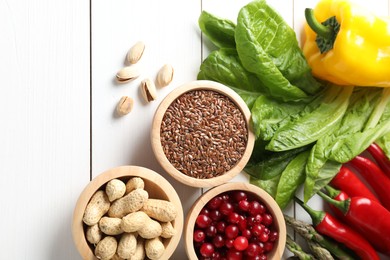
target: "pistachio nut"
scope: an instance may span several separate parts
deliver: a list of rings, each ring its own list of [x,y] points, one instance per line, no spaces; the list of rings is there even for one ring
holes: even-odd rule
[[[156,99],[157,95],[157,93],[155,85],[152,80],[151,80],[147,78],[142,81],[140,86],[141,88],[141,92],[146,102],[150,102]]]
[[[140,74],[138,67],[134,65],[130,66],[127,66],[118,71],[117,75],[116,76],[118,82],[121,83],[125,83],[130,81],[138,77]]]
[[[145,48],[145,44],[141,41],[138,41],[137,43],[132,46],[129,50],[127,54],[127,60],[130,64],[134,64],[138,62],[142,56]]]
[[[164,87],[170,84],[173,78],[174,71],[173,67],[169,64],[165,64],[159,71],[157,75],[157,79],[156,79],[158,86],[163,87]]]
[[[116,111],[118,115],[122,116],[127,114],[132,110],[134,102],[133,99],[127,96],[123,96],[120,100],[117,106]]]

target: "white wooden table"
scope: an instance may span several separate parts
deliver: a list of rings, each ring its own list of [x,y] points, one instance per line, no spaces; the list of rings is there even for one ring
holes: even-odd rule
[[[5,0],[0,2],[0,70],[1,88],[0,101],[1,137],[0,162],[0,201],[1,259],[60,260],[80,259],[71,238],[71,225],[73,209],[79,194],[90,179],[110,168],[122,165],[137,165],[147,167],[160,173],[173,184],[180,196],[186,212],[203,190],[184,186],[168,176],[157,163],[152,152],[149,138],[152,119],[155,109],[164,96],[179,85],[196,79],[200,64],[213,47],[201,34],[197,23],[201,10],[235,21],[239,10],[248,0],[225,1],[221,0],[119,0],[113,1],[93,0],[34,0]],[[168,87],[158,90],[158,99],[150,104],[144,104],[139,91],[139,83],[145,76],[154,79],[160,67],[166,63],[172,64],[175,70],[174,80]],[[138,40],[145,41],[146,47],[144,55],[139,63],[142,73],[138,79],[125,85],[115,84],[115,73],[124,66],[126,52]],[[275,7],[295,30],[299,39],[301,33],[304,7],[314,7],[316,0],[268,0],[269,4]],[[133,111],[125,117],[116,117],[114,111],[117,103],[124,94],[134,98],[135,103]],[[389,15],[389,0],[357,1],[380,15]],[[304,220],[308,217],[292,204],[286,211],[290,214],[295,214]],[[171,259],[186,259],[182,242]],[[233,181],[247,181],[246,175],[242,174]],[[320,207],[318,201],[312,200],[313,207]]]

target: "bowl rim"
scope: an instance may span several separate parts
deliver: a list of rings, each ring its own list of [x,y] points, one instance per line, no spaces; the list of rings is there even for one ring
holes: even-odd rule
[[[84,225],[82,220],[85,209],[92,195],[101,187],[111,179],[136,176],[140,177],[145,180],[155,183],[164,188],[161,189],[171,201],[171,202],[175,204],[178,209],[178,214],[175,220],[174,226],[176,230],[176,234],[170,240],[161,258],[162,259],[169,259],[179,244],[182,234],[184,222],[184,217],[182,203],[176,191],[169,181],[165,179],[162,175],[150,169],[141,166],[125,165],[113,168],[99,174],[88,183],[80,194],[73,212],[72,229],[72,234],[74,243],[80,255],[86,260],[97,260],[86,239],[84,229]]]
[[[157,108],[155,112],[152,125],[151,138],[152,149],[159,163],[166,172],[178,181],[189,186],[201,188],[206,187],[213,187],[225,183],[235,177],[239,173],[241,172],[249,160],[254,147],[255,137],[250,122],[251,113],[245,102],[243,100],[234,90],[218,82],[207,80],[196,80],[184,84],[171,91],[162,101]],[[189,176],[179,171],[170,163],[165,154],[161,145],[160,133],[161,123],[167,109],[173,101],[183,94],[198,89],[212,90],[228,97],[241,111],[245,119],[247,127],[248,137],[245,151],[241,158],[235,166],[228,171],[221,175],[216,177],[205,179],[200,179]]]
[[[270,259],[282,259],[285,248],[286,241],[287,229],[282,210],[281,209],[273,198],[264,190],[252,184],[243,182],[230,182],[212,188],[207,191],[196,200],[188,212],[186,217],[184,235],[185,250],[189,259],[194,260],[198,259],[193,246],[193,235],[196,218],[202,209],[207,203],[211,199],[221,193],[237,190],[243,190],[255,195],[262,201],[273,216],[274,220],[278,222],[278,227],[279,237],[271,253],[267,255]]]

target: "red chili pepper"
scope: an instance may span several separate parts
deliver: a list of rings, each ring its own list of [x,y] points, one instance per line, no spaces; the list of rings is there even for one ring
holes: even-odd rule
[[[390,179],[383,172],[374,162],[367,158],[362,156],[357,156],[349,162],[360,174],[373,189],[378,196],[381,203],[386,209],[390,210]]]
[[[331,198],[322,192],[317,193],[328,202],[336,207],[343,212],[345,219],[350,226],[359,231],[361,235],[371,242],[375,249],[390,256],[390,212],[379,203],[363,197],[351,197],[342,201],[338,201]]]
[[[318,232],[324,235],[326,235],[343,244],[354,251],[362,259],[367,260],[380,259],[374,248],[357,232],[352,229],[346,225],[339,221],[331,215],[324,211],[318,211],[311,208],[306,204],[297,198],[294,199],[302,206],[310,216],[313,222],[313,225]]]
[[[343,191],[347,193],[350,197],[357,196],[366,197],[368,198],[379,202],[378,198],[371,191],[361,179],[352,171],[347,167],[346,166],[342,166],[340,170],[335,177],[331,180],[330,185],[335,188]]]
[[[374,143],[372,143],[367,149],[367,150],[375,160],[380,167],[387,176],[390,177],[390,161],[382,149],[378,144]]]

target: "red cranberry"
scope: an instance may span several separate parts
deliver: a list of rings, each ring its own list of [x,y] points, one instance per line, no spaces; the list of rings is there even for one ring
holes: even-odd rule
[[[248,246],[248,239],[246,237],[242,236],[239,236],[235,238],[234,243],[234,248],[239,251],[244,251]]]
[[[261,223],[262,218],[260,214],[258,214],[253,216],[248,217],[248,224],[249,226],[253,226]]]
[[[207,215],[208,216],[210,212],[210,210],[206,208],[202,208],[202,209],[199,214],[202,215]]]
[[[193,238],[195,242],[200,242],[204,241],[204,240],[206,236],[205,232],[202,230],[196,230],[195,229]]]
[[[219,196],[212,198],[207,204],[207,208],[213,210],[218,209],[222,203],[223,201],[222,197],[220,196]]]
[[[274,243],[272,242],[266,242],[264,245],[264,251],[267,252],[271,251],[273,249],[274,245]]]
[[[217,234],[217,230],[215,225],[209,225],[211,226],[207,227],[206,231],[206,235],[209,237],[213,237]]]
[[[246,200],[241,200],[240,202],[239,200],[238,207],[238,208],[245,212],[249,210],[250,202],[249,202]]]
[[[237,237],[239,233],[239,230],[237,226],[235,225],[228,225],[225,230],[225,236],[230,239],[233,239]]]
[[[224,233],[227,225],[226,226],[226,222],[222,221],[218,221],[216,227],[218,232],[220,233]]]
[[[228,248],[232,248],[234,243],[234,239],[226,239],[225,242],[225,246]]]
[[[224,201],[221,205],[219,209],[223,215],[228,215],[233,212],[234,208],[232,204],[229,202],[228,201]]]
[[[214,246],[210,243],[204,243],[200,248],[200,254],[204,257],[211,257],[214,252]]]
[[[246,260],[261,260],[260,255],[256,255],[256,256],[251,257],[253,256],[248,256],[247,255]]]
[[[273,218],[271,214],[265,213],[267,214],[263,214],[262,218],[263,217],[262,223],[267,226],[270,226],[273,222]]]
[[[197,223],[198,227],[202,228],[206,228],[207,227],[212,223],[212,219],[209,216],[202,214],[198,216],[196,220],[196,225]]]
[[[272,231],[269,235],[269,240],[273,242],[277,240],[279,235],[277,231]]]
[[[260,251],[261,254],[265,252],[265,247],[264,243],[260,242],[256,243],[259,245]]]
[[[262,260],[267,260],[267,255],[263,254],[261,254],[259,259]]]
[[[233,192],[233,196],[232,196],[234,201],[237,202],[244,200],[248,199],[247,198],[247,194],[243,191],[235,191]]]
[[[261,204],[257,201],[252,201],[251,203],[250,201],[249,209],[249,213],[252,215],[261,214]]]
[[[219,221],[223,216],[219,210],[212,210],[209,214],[210,218],[214,221]]]
[[[227,259],[228,260],[239,260],[243,259],[243,255],[242,252],[239,251],[234,248],[230,248],[226,255]]]
[[[215,251],[212,256],[212,260],[222,260],[222,257],[220,252],[216,251]]]
[[[253,226],[252,227],[251,231],[254,236],[258,237],[263,233],[264,233],[265,226],[264,228],[264,226],[260,224],[257,224]]]
[[[261,252],[261,250],[259,245],[255,243],[249,243],[246,250],[245,249],[245,254],[250,257],[254,257],[260,254]]]
[[[238,223],[241,219],[240,215],[236,212],[233,212],[228,215],[228,219],[227,219],[229,223],[234,223],[234,224]]]
[[[222,199],[225,201],[229,201],[230,199],[230,197],[228,193],[224,193],[223,195],[222,193]]]
[[[225,244],[225,240],[222,235],[216,235],[213,239],[213,243],[216,248],[220,248],[224,246]]]
[[[237,227],[238,225],[240,231],[246,230],[248,227],[247,222],[244,218],[244,220],[240,220],[237,224]]]
[[[261,242],[267,242],[269,239],[269,235],[268,234],[263,232],[264,233],[261,233],[258,237]]]
[[[252,234],[250,230],[248,229],[243,230],[241,232],[242,236],[247,237],[245,238],[250,239],[252,236]]]

